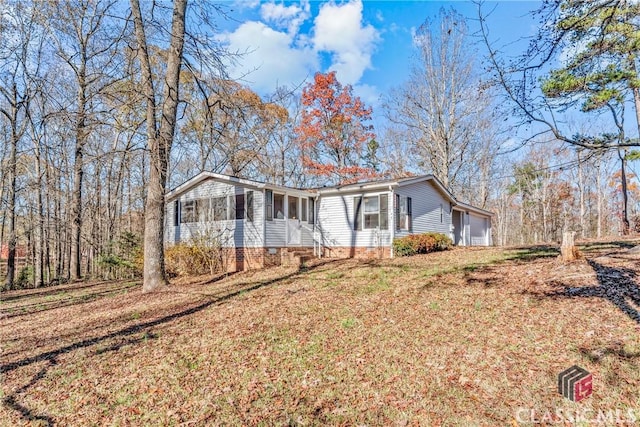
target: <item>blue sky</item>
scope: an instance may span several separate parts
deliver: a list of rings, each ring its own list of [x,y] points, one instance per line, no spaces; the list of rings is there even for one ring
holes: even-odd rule
[[[221,23],[219,39],[233,51],[245,53],[238,63],[230,68],[231,74],[262,95],[270,94],[277,85],[295,86],[311,78],[315,72],[337,71],[338,79],[345,84],[351,84],[361,98],[375,109],[380,103],[380,98],[407,79],[413,53],[412,33],[429,17],[435,17],[441,7],[452,7],[469,19],[470,32],[477,30],[477,6],[468,1],[368,1],[352,0],[327,2],[236,1],[226,3],[231,19]],[[506,51],[516,55],[523,44],[508,45],[535,33],[535,22],[527,13],[539,7],[539,2],[523,1],[503,1],[485,4],[484,9],[493,11],[488,20],[492,40],[499,46],[508,46]],[[481,46],[478,46],[478,55],[482,54]]]

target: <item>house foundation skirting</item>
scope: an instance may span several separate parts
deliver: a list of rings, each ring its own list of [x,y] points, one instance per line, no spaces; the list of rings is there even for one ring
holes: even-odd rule
[[[358,258],[371,259],[390,258],[390,247],[361,247],[358,246],[354,247],[323,247],[323,257],[334,258]]]
[[[286,255],[288,251],[306,250],[312,250],[312,248],[279,248],[281,247],[267,248],[256,247],[254,248],[223,248],[223,261],[226,272],[236,272],[283,265],[283,260],[287,259]],[[323,257],[330,258],[346,258],[373,259],[390,258],[390,247],[323,247]]]

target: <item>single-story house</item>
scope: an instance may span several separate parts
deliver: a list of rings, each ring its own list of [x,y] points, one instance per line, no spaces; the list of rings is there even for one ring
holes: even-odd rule
[[[456,245],[469,246],[491,246],[491,212],[460,202],[432,175],[428,175],[312,189],[298,189],[208,172],[203,172],[169,192],[166,197],[166,218],[165,241],[167,245],[196,241],[206,244],[216,244],[224,249],[227,270],[234,271],[280,264],[284,255],[290,251],[311,250],[317,257],[393,257],[392,242],[394,238],[425,232],[437,232],[450,236]]]

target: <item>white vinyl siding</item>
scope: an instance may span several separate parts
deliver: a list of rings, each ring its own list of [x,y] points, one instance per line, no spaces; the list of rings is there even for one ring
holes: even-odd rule
[[[354,197],[362,197],[377,196],[381,194],[390,194],[386,192],[360,193],[341,195],[333,195],[321,196],[318,201],[317,216],[317,223],[324,245],[331,247],[371,247],[390,246],[390,230],[381,230],[377,228],[358,230],[354,230],[354,220],[355,214]],[[389,216],[393,211],[391,204],[392,197],[387,197],[387,212]],[[394,224],[393,220],[389,217],[388,224]]]
[[[411,197],[411,231],[404,229],[397,230],[394,237],[402,237],[411,234],[418,234],[428,232],[433,232],[440,233],[450,236],[451,213],[451,205],[449,199],[436,189],[430,181],[424,181],[400,187],[394,191],[401,197]]]
[[[166,204],[165,241],[170,244],[183,242],[187,244],[190,240],[199,239],[218,241],[224,247],[263,247],[263,239],[264,209],[256,209],[263,204],[263,192],[239,185],[207,179],[178,197],[181,206],[198,205],[192,201],[207,200],[208,215],[199,215],[201,210],[205,208],[204,204],[197,208],[193,206],[193,213],[186,217],[181,215],[180,226],[174,227],[174,219],[175,199]],[[247,199],[246,193],[253,190],[253,222],[245,218],[235,220],[235,205],[236,195],[244,194],[245,203]],[[214,215],[220,220],[212,220]],[[216,213],[216,205],[220,205]],[[213,204],[214,209],[210,210]]]

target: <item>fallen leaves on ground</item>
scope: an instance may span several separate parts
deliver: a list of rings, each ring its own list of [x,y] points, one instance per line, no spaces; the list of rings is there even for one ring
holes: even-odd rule
[[[183,280],[157,293],[143,294],[139,282],[82,283],[2,294],[0,334],[3,346],[1,360],[3,401],[0,422],[6,425],[256,425],[260,424],[341,425],[525,425],[527,414],[558,410],[571,411],[586,405],[594,411],[631,410],[640,418],[640,327],[638,289],[638,255],[628,251],[629,242],[585,246],[585,259],[562,265],[551,247],[456,249],[448,252],[389,260],[315,260],[301,270],[281,267],[220,277]],[[594,374],[594,394],[584,402],[573,403],[556,393],[556,374],[576,363]]]

